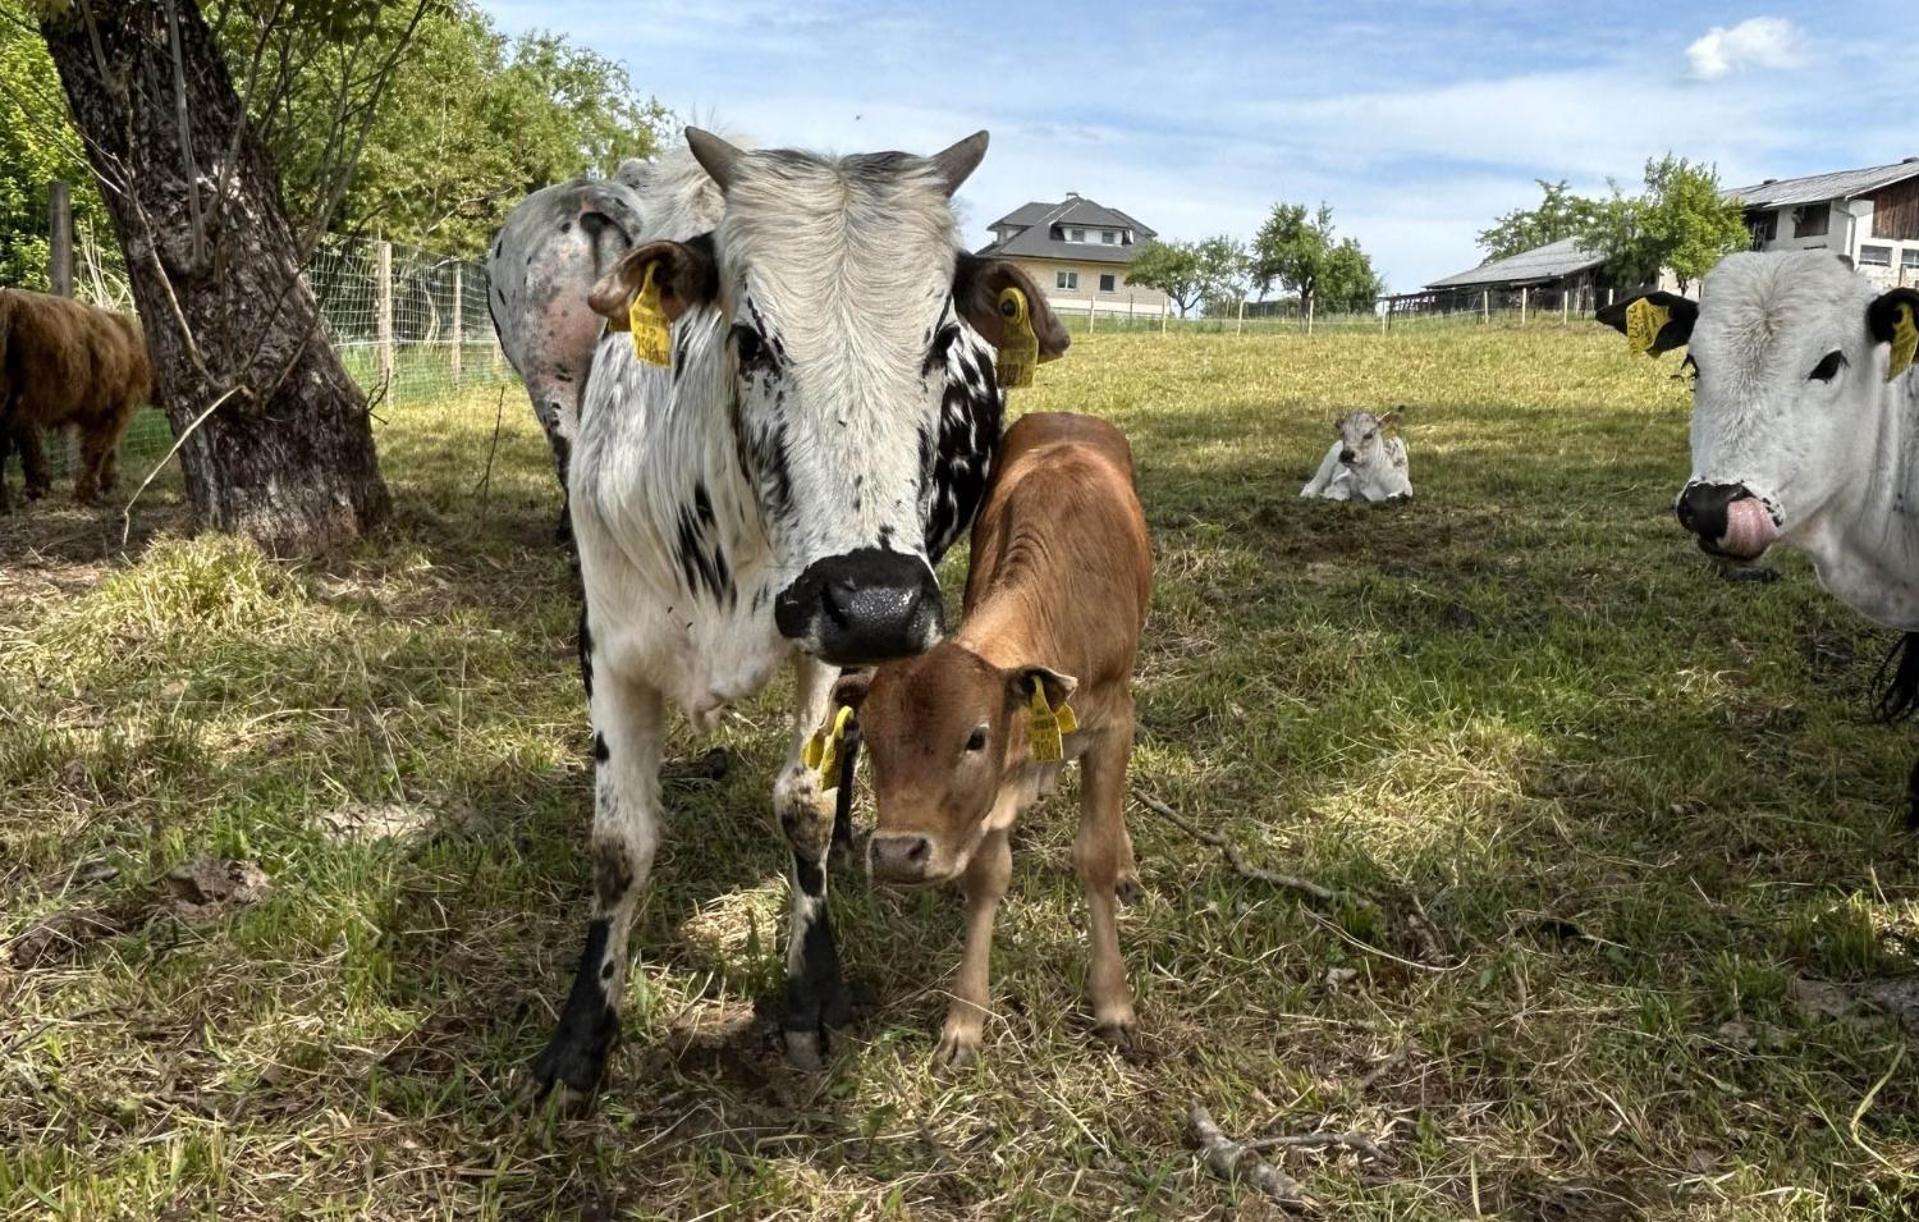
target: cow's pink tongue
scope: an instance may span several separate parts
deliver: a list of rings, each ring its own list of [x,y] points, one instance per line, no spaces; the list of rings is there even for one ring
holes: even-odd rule
[[[1764,552],[1777,536],[1778,530],[1769,511],[1760,499],[1748,496],[1731,502],[1727,507],[1727,524],[1725,533],[1718,545],[1721,551],[1738,558],[1752,559]]]

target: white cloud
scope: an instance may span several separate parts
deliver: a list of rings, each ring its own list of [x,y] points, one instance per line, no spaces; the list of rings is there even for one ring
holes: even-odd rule
[[[1744,20],[1730,27],[1715,27],[1689,45],[1686,52],[1692,78],[1704,81],[1717,80],[1742,67],[1791,68],[1800,62],[1800,34],[1788,19],[1774,17],[1760,17]]]

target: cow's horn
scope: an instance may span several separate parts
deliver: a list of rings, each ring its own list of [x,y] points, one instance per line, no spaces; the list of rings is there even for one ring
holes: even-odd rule
[[[989,132],[982,130],[953,144],[930,158],[944,182],[946,195],[952,196],[978,166],[988,148]]]
[[[692,154],[723,192],[729,190],[735,178],[738,159],[744,154],[741,150],[717,135],[695,127],[687,127],[685,135]]]

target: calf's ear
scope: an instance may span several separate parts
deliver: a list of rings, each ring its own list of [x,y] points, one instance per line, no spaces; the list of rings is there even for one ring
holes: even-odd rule
[[[612,269],[597,281],[588,295],[589,307],[607,319],[610,330],[629,331],[629,313],[651,269],[653,285],[659,290],[659,304],[668,321],[675,321],[692,306],[708,303],[718,296],[717,262],[711,235],[700,235],[685,242],[661,241],[649,243],[627,252]]]
[[[836,709],[841,707],[852,708],[857,712],[869,691],[874,672],[869,669],[844,671],[834,685],[831,695],[831,703]]]
[[[1867,328],[1875,344],[1891,344],[1891,356],[1887,380],[1895,379],[1913,366],[1919,345],[1919,291],[1908,286],[1891,290],[1877,298],[1867,308]]]
[[[1038,343],[1038,361],[1043,362],[1057,358],[1067,350],[1071,340],[1037,286],[1018,266],[1005,260],[984,259],[961,250],[955,263],[954,296],[961,314],[996,348],[1005,348],[1011,336],[1011,318],[1002,309],[1001,296],[1004,289],[1017,288],[1027,301],[1029,324]]]
[[[1387,413],[1379,419],[1379,425],[1381,432],[1396,429],[1401,425],[1400,413],[1396,410]]]
[[[1596,319],[1626,335],[1632,350],[1657,356],[1687,344],[1698,313],[1697,303],[1685,297],[1660,290],[1637,295],[1599,310]]]
[[[1008,672],[1008,695],[1016,705],[1029,703],[1036,681],[1044,693],[1048,706],[1056,710],[1067,702],[1079,684],[1077,678],[1040,665],[1032,665],[1013,669]]]

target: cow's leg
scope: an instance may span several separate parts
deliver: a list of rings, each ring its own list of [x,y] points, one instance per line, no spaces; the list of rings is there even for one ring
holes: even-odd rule
[[[657,844],[660,802],[659,771],[664,725],[664,704],[659,692],[602,667],[590,673],[595,765],[595,806],[592,835],[596,878],[595,895],[585,945],[557,1030],[534,1066],[541,1097],[557,1084],[576,1097],[590,1095],[599,1082],[619,1029],[619,1013],[628,963],[628,939],[638,901],[647,879]],[[592,666],[603,657],[583,641],[583,668]]]
[[[0,514],[10,511],[6,479],[6,470],[10,453],[13,447],[14,423],[10,420],[0,416]]]
[[[102,491],[109,489],[113,474],[112,463],[117,435],[109,431],[84,427],[80,430],[81,450],[79,467],[75,476],[75,500],[82,504],[91,504]]]
[[[1073,855],[1089,907],[1090,988],[1097,1031],[1100,1037],[1124,1049],[1131,1045],[1135,1019],[1116,927],[1117,893],[1123,883],[1135,885],[1136,865],[1124,818],[1124,800],[1133,735],[1130,705],[1102,732],[1081,758],[1082,822],[1073,846]]]
[[[789,1061],[805,1069],[822,1065],[827,1029],[844,1024],[849,1012],[827,902],[827,869],[835,813],[833,801],[821,791],[817,775],[803,764],[804,744],[825,719],[837,668],[803,656],[795,664],[796,703],[787,759],[776,782],[773,797],[775,814],[791,848],[791,879],[784,1036]]]
[[[569,474],[572,439],[576,434],[578,388],[567,374],[543,374],[531,379],[528,387],[537,418],[548,441],[563,497],[563,501],[555,533],[557,542],[570,546],[572,541]]]
[[[21,456],[25,499],[31,501],[47,495],[51,490],[52,479],[45,452],[42,429],[30,421],[16,417],[14,428],[14,442]],[[64,429],[57,428],[52,431],[57,445],[65,442]]]
[[[997,909],[1007,889],[1011,872],[1011,854],[1007,831],[1004,827],[989,833],[977,849],[962,879],[967,904],[964,952],[936,1054],[940,1062],[957,1068],[974,1061],[983,1040],[985,1018],[988,1014],[990,950]]]

